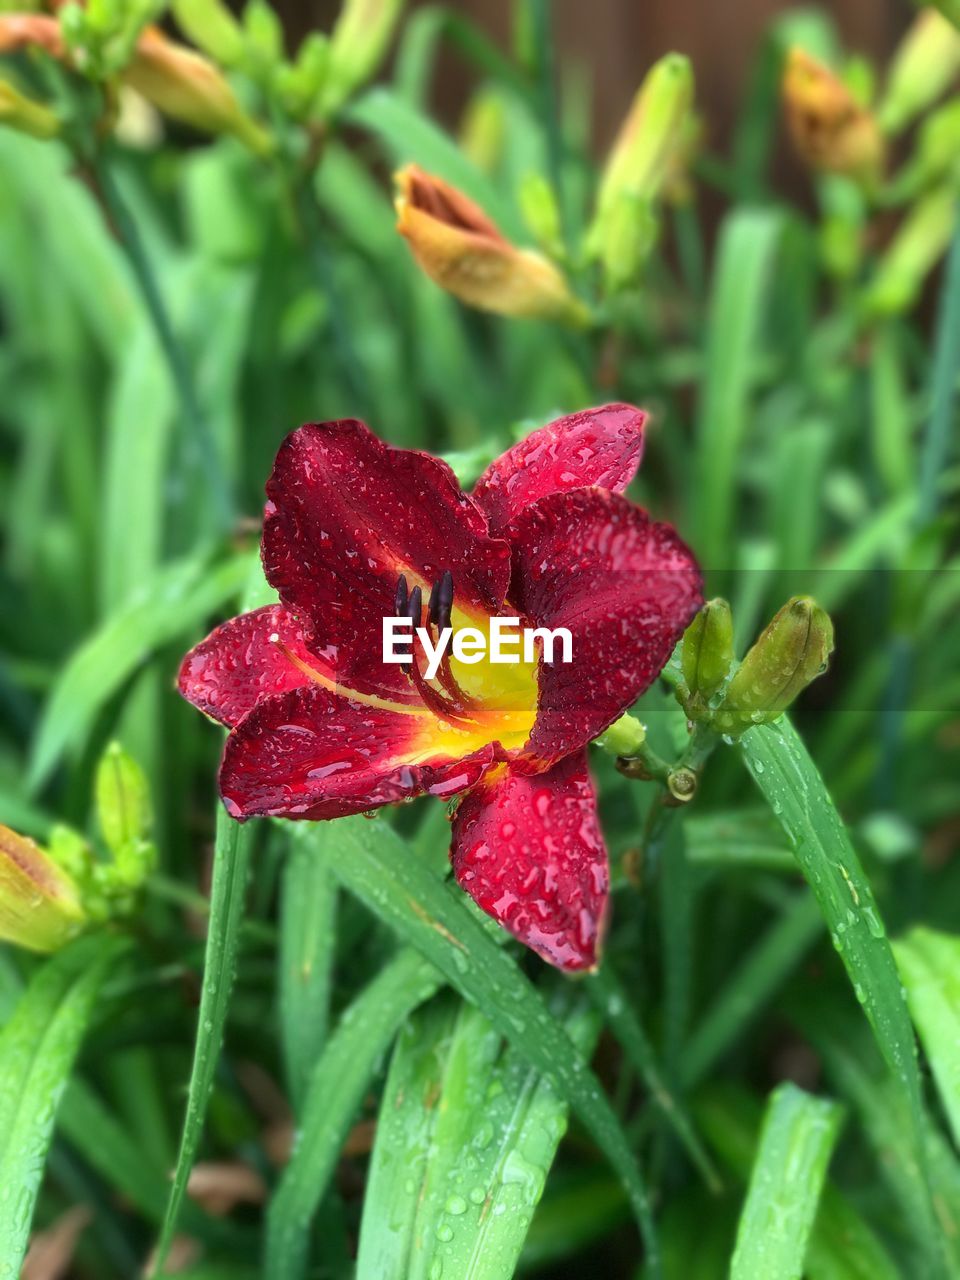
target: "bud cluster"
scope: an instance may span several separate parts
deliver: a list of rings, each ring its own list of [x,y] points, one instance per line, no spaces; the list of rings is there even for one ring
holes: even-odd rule
[[[708,601],[683,636],[680,653],[681,680],[676,693],[690,721],[705,725],[726,737],[737,737],[753,725],[770,723],[784,713],[803,689],[825,670],[834,646],[833,626],[827,613],[809,597],[797,596],[788,601],[773,618],[738,666],[734,657],[732,616],[725,600]]]
[[[107,748],[98,766],[95,785],[95,801],[100,837],[97,848],[75,830],[59,824],[52,829],[46,848],[0,824],[0,939],[40,953],[56,951],[84,930],[130,913],[135,908],[142,885],[156,863],[156,847],[150,842],[151,813],[147,783],[140,767],[116,743]]]

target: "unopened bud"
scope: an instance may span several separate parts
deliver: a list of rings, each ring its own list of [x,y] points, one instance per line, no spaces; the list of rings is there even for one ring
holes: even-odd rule
[[[55,137],[60,131],[60,123],[56,115],[46,107],[22,94],[10,84],[0,80],[0,124],[40,139],[49,139]]]
[[[470,306],[507,316],[556,319],[583,325],[587,311],[570,289],[564,276],[551,261],[532,251],[519,248],[506,239],[481,208],[459,190],[411,165],[396,174],[399,192],[396,202],[399,232],[406,238],[417,263],[432,280]]]
[[[153,868],[155,861],[155,849],[149,838],[152,819],[148,783],[142,770],[135,760],[114,742],[103,753],[97,771],[95,789],[98,821],[104,841],[112,857],[112,864],[103,868],[103,886],[108,892],[113,882],[125,889],[138,887]]]
[[[158,29],[150,28],[143,33],[137,43],[134,55],[124,72],[124,79],[163,113],[198,129],[215,134],[230,133],[237,137],[258,154],[264,154],[271,149],[270,137],[242,109],[227,80],[214,64],[192,50],[168,39]]]
[[[319,97],[326,79],[329,65],[329,42],[326,36],[318,32],[312,32],[307,35],[301,44],[294,65],[280,67],[276,81],[277,87],[287,109],[295,118],[303,119],[309,116]]]
[[[922,198],[909,212],[880,260],[873,282],[866,293],[864,304],[867,314],[872,316],[900,314],[910,309],[917,297],[926,277],[945,252],[951,238],[957,214],[957,196],[948,185]]]
[[[181,29],[199,49],[220,64],[229,67],[237,65],[242,59],[244,52],[244,35],[240,25],[223,0],[173,0],[172,9],[178,25]]]
[[[646,740],[646,730],[644,725],[632,715],[625,713],[596,739],[596,745],[616,757],[632,757],[638,753]]]
[[[728,601],[719,598],[707,602],[688,626],[681,644],[681,669],[685,686],[684,707],[690,720],[703,720],[709,717],[708,703],[721,688],[728,675],[734,660],[732,615]]]
[[[337,109],[357,89],[371,78],[385,55],[401,12],[404,0],[344,0],[340,14],[331,34],[329,75],[324,93],[324,107],[329,112]]]
[[[960,33],[940,14],[932,10],[927,10],[917,16],[895,53],[889,72],[887,89],[878,113],[881,126],[890,133],[899,132],[941,96],[960,72]]]
[[[672,158],[684,140],[684,128],[692,106],[694,82],[691,64],[685,56],[672,53],[660,59],[647,74],[635,98],[607,160],[601,180],[597,204],[597,219],[603,219],[623,191],[649,201],[657,197],[669,172]]]
[[[522,179],[519,192],[521,210],[526,224],[538,244],[548,253],[555,257],[562,257],[564,251],[559,208],[553,188],[541,173],[529,172]]]
[[[637,282],[656,242],[660,224],[653,204],[623,191],[618,197],[605,219],[603,243],[600,252],[606,293],[614,294]]]
[[[827,67],[799,48],[794,48],[788,53],[782,85],[782,89],[790,135],[800,158],[813,169],[847,175],[868,186],[876,182],[883,167],[885,155],[884,142],[875,118],[857,100],[847,85]]]
[[[459,137],[460,148],[478,169],[486,173],[493,172],[503,153],[506,128],[506,113],[502,95],[498,92],[488,88],[479,90],[472,98],[464,114]]]
[[[804,688],[825,670],[834,645],[833,626],[828,614],[809,597],[793,597],[775,616],[747,654],[730,683],[720,708],[712,718],[713,727],[724,734],[738,734],[753,725],[772,722],[785,711]]]
[[[71,879],[35,842],[0,824],[0,939],[37,952],[48,953],[58,950],[79,933],[87,922],[77,888]]]

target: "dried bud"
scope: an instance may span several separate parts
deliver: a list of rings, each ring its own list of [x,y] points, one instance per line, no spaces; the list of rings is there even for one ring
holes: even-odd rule
[[[668,176],[677,152],[681,149],[687,137],[685,132],[692,104],[694,83],[691,65],[687,57],[672,53],[662,58],[650,69],[636,95],[607,160],[601,180],[597,202],[597,222],[601,222],[613,207],[622,191],[646,201],[655,200]]]
[[[0,54],[14,53],[25,48],[40,48],[55,58],[62,59],[66,51],[59,23],[56,19],[48,15],[21,13],[0,14]]]
[[[358,88],[371,78],[386,53],[402,8],[403,0],[345,0],[331,35],[329,72],[323,98],[324,109],[328,112],[335,110]]]
[[[268,153],[272,145],[268,135],[242,109],[226,79],[214,64],[189,48],[171,41],[156,28],[147,28],[139,39],[132,59],[124,72],[124,79],[163,113],[198,129],[215,134],[228,133],[236,136],[258,154]]]
[[[710,720],[717,730],[726,734],[738,734],[753,725],[772,722],[785,711],[804,688],[826,669],[827,661],[834,646],[833,626],[828,614],[809,597],[793,597],[775,616],[747,654],[733,678],[720,707]]]
[[[845,174],[868,186],[879,178],[885,158],[884,142],[874,116],[859,104],[849,89],[832,71],[799,48],[794,48],[788,54],[782,86],[789,130],[795,147],[802,160],[815,170]]]
[[[702,720],[709,717],[708,703],[721,688],[728,675],[734,660],[732,615],[729,604],[723,598],[707,602],[693,620],[684,634],[681,646],[681,669],[685,686],[684,707],[689,718],[693,720]]]
[[[60,132],[60,123],[56,115],[46,107],[22,94],[6,81],[0,81],[0,124],[41,139],[49,139],[54,137]]]
[[[30,950],[46,953],[56,951],[80,932],[87,921],[76,885],[36,843],[0,824],[0,938]]]
[[[943,16],[932,10],[927,10],[917,16],[895,53],[889,72],[887,89],[879,113],[880,124],[887,132],[898,133],[941,96],[960,72],[960,34]]]
[[[957,202],[955,194],[948,185],[922,198],[909,212],[879,262],[874,280],[867,292],[864,303],[867,313],[872,316],[900,314],[908,310],[917,298],[925,278],[944,253],[951,239],[956,218]]]
[[[482,210],[459,190],[411,165],[396,174],[399,192],[396,204],[399,231],[407,240],[420,267],[431,279],[468,305],[508,316],[549,318],[584,323],[585,307],[574,297],[562,273],[544,257],[531,251],[519,249],[506,239]]]

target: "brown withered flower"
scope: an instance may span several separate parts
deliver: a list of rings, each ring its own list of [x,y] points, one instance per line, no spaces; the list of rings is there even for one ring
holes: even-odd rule
[[[557,319],[583,324],[587,313],[558,268],[539,253],[518,247],[508,240],[482,209],[457,188],[411,164],[396,174],[398,230],[407,240],[418,265],[437,284],[469,306],[507,316]]]
[[[798,47],[788,53],[782,85],[788,127],[794,145],[801,159],[812,169],[847,175],[867,184],[878,178],[884,162],[885,148],[883,138],[873,114],[858,103],[848,87],[827,67]]]

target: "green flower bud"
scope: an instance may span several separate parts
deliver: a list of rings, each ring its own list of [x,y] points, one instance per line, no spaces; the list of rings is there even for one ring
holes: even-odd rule
[[[712,718],[713,727],[725,734],[738,734],[753,725],[772,722],[785,711],[804,688],[826,669],[828,658],[834,647],[833,626],[828,614],[809,597],[793,597],[775,616],[747,654],[733,678],[719,709]]]
[[[919,126],[914,154],[897,177],[896,190],[906,199],[912,199],[928,187],[946,181],[956,189],[960,188],[960,98],[954,98],[930,114]]]
[[[124,888],[137,887],[154,867],[155,849],[148,839],[151,823],[151,809],[148,784],[141,768],[117,743],[112,743],[101,758],[97,771],[95,789],[98,820],[104,841],[112,856],[113,863],[102,869],[105,873],[103,888],[108,892],[112,880]]]
[[[282,22],[267,0],[248,0],[243,15],[243,24],[246,36],[247,52],[252,52],[258,64],[269,67],[277,66],[283,60],[285,52],[285,40]]]
[[[179,27],[198,48],[223,66],[231,67],[236,65],[243,59],[245,43],[244,34],[239,23],[222,0],[173,0],[172,9]]]
[[[599,254],[604,269],[604,283],[607,294],[614,294],[636,283],[656,242],[659,230],[659,221],[652,202],[622,190],[608,212],[604,225],[604,240]]]
[[[71,879],[35,842],[0,824],[0,938],[30,950],[47,953],[60,949],[82,930],[87,921],[77,887]]]
[[[907,215],[880,261],[874,280],[867,293],[863,304],[869,316],[900,314],[909,309],[918,295],[926,277],[945,252],[951,238],[956,217],[957,198],[949,187],[943,187],[929,194],[915,205]]]
[[[151,811],[148,785],[143,771],[133,758],[115,741],[109,745],[103,754],[97,768],[95,787],[97,814],[101,832],[108,848],[114,856],[127,845],[147,838],[151,824]]]
[[[595,740],[597,746],[617,757],[628,757],[636,755],[644,744],[646,737],[645,726],[631,714],[625,713]]]
[[[542,249],[553,257],[560,258],[564,257],[564,250],[559,211],[554,190],[548,181],[540,173],[530,172],[523,177],[519,191],[520,205],[526,225]]]
[[[651,68],[638,91],[606,163],[598,192],[596,222],[603,222],[623,191],[650,201],[657,197],[669,172],[674,152],[684,142],[684,127],[692,105],[694,82],[691,64],[686,57],[673,53],[662,58]]]
[[[880,125],[886,132],[897,133],[903,129],[943,94],[960,72],[960,34],[941,14],[927,9],[916,18],[896,51],[889,72],[887,90],[878,112]]]
[[[403,6],[403,0],[345,0],[331,36],[330,71],[323,102],[326,112],[333,112],[359,87],[371,78],[386,52]]]
[[[719,598],[706,603],[686,630],[681,645],[681,669],[685,686],[684,707],[690,720],[703,720],[709,717],[708,702],[719,691],[727,677],[734,660],[732,615],[728,601]]]
[[[0,124],[4,125],[39,139],[49,139],[55,137],[60,131],[60,123],[56,115],[46,107],[22,94],[10,84],[0,80]]]

